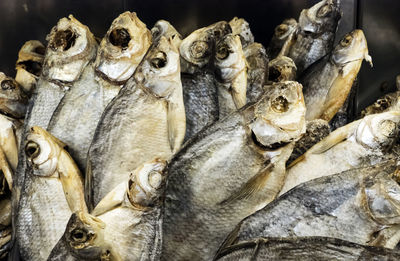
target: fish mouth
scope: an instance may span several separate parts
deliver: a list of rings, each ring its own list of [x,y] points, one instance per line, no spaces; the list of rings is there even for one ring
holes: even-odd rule
[[[265,145],[259,141],[258,140],[256,135],[252,130],[251,133],[251,137],[254,143],[255,143],[257,147],[259,147],[264,150],[269,151],[274,151],[279,149],[291,143],[290,141],[287,142],[283,141],[277,142],[267,145]]]

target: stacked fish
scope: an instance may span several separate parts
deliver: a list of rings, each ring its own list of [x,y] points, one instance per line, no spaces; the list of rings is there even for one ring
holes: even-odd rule
[[[16,66],[17,72],[15,80],[0,73],[0,207],[0,256],[12,260],[330,260],[400,260],[400,253],[396,248],[400,240],[400,172],[397,166],[400,113],[399,92],[386,95],[364,110],[356,121],[349,111],[352,88],[364,59],[373,65],[362,30],[349,31],[334,47],[334,39],[341,14],[338,1],[324,0],[302,11],[298,19],[287,19],[277,27],[268,49],[256,43],[247,22],[238,18],[213,24],[195,31],[183,39],[170,23],[159,20],[150,31],[133,12],[125,12],[115,19],[103,39],[97,40],[87,27],[71,16],[61,19],[48,35],[46,49],[39,41],[29,41],[21,48]]]

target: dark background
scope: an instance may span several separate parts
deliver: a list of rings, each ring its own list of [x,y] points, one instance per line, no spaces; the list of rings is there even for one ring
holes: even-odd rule
[[[72,14],[80,21],[88,26],[96,36],[101,37],[105,34],[113,19],[126,10],[135,11],[140,19],[150,28],[158,19],[164,19],[170,21],[184,37],[195,29],[208,25],[220,20],[229,20],[235,16],[246,18],[249,23],[257,41],[267,45],[273,33],[275,26],[281,23],[283,19],[293,17],[297,19],[302,9],[309,8],[319,0],[233,0],[229,1],[197,0],[99,0],[95,1],[69,0],[58,1],[54,0],[0,0],[0,70],[11,76],[15,76],[14,64],[17,58],[18,51],[25,41],[36,39],[45,43],[45,37],[60,18]],[[395,90],[395,76],[400,73],[400,0],[342,0],[341,7],[343,15],[337,34],[336,42],[347,32],[355,28],[362,28],[367,38],[370,52],[374,65],[372,69],[364,62],[359,77],[359,83],[357,95],[357,103],[358,110],[369,104],[385,92]]]

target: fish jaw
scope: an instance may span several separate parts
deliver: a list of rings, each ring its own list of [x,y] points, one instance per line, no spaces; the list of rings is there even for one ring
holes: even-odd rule
[[[78,79],[83,71],[85,66],[96,56],[97,44],[93,35],[90,31],[88,27],[82,24],[71,15],[69,17],[60,19],[56,26],[51,31],[51,32],[46,39],[49,43],[47,47],[43,66],[42,75],[49,80],[68,82],[72,82]]]
[[[137,17],[136,13],[127,11],[122,14],[114,20],[106,35],[101,41],[95,63],[96,71],[112,82],[123,83],[131,77],[140,62],[146,53],[151,44],[152,38],[151,34],[144,23]]]

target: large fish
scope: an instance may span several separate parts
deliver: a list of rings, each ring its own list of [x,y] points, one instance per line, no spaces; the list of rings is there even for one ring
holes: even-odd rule
[[[237,260],[245,261],[264,260],[276,261],[287,260],[300,260],[304,261],[325,260],[357,261],[362,260],[400,260],[400,251],[392,250],[386,248],[366,246],[334,238],[324,237],[295,237],[293,238],[260,238],[254,239],[235,245],[231,246],[220,253],[216,259],[220,261]]]
[[[206,126],[213,123],[219,119],[219,112],[217,88],[215,85],[215,79],[213,67],[213,59],[215,55],[215,45],[223,36],[232,32],[228,22],[222,21],[206,27],[201,28],[193,32],[182,41],[179,50],[181,57],[182,85],[185,109],[186,113],[186,129],[185,140],[189,139]]]
[[[274,199],[283,184],[285,176],[285,163],[291,153],[293,146],[292,142],[298,139],[305,131],[305,109],[301,89],[301,85],[296,82],[287,82],[277,84],[254,104],[249,105],[210,126],[201,132],[188,142],[172,160],[168,167],[168,176],[163,215],[163,241],[162,260],[210,260],[215,253],[225,237],[241,219],[261,208]]]
[[[272,38],[268,46],[267,51],[268,56],[271,60],[276,58],[279,54],[284,55],[288,53],[288,47],[289,49],[294,34],[295,34],[298,27],[297,21],[293,18],[289,18],[291,19],[286,19],[279,25],[275,28],[273,37]]]
[[[55,247],[50,255],[48,260],[68,260],[74,255],[83,259],[86,253],[89,253],[89,245],[94,249],[102,250],[98,253],[107,253],[107,249],[115,257],[110,260],[124,260],[128,261],[139,260],[158,260],[161,253],[161,236],[160,197],[164,188],[165,182],[165,174],[164,169],[167,162],[156,159],[144,164],[134,171],[130,178],[117,186],[103,198],[91,214],[97,217],[88,219],[88,221],[95,220],[99,221],[103,224],[99,229],[94,223],[86,222],[88,226],[92,226],[94,233],[101,236],[101,240],[95,239],[92,242],[87,236],[83,236],[83,241],[88,241],[83,248],[73,242],[78,238],[76,236],[77,218],[83,218],[82,214],[74,215],[67,227],[63,237]],[[87,234],[87,229],[83,228],[79,232]],[[94,257],[98,254],[92,252]],[[81,260],[77,258],[71,260]]]
[[[379,114],[369,115],[362,119],[349,124],[336,130],[324,139],[312,147],[304,154],[291,163],[288,169],[285,184],[280,194],[284,193],[297,185],[312,179],[324,176],[335,174],[352,168],[356,168],[366,164],[373,164],[392,157],[390,150],[398,138],[400,123],[400,111],[391,111]]]
[[[246,104],[247,74],[247,65],[239,36],[231,34],[226,34],[216,45],[216,53],[214,61],[216,69],[216,83],[218,95],[219,118],[222,118],[242,107]]]
[[[69,17],[60,19],[55,27],[53,27],[49,35],[47,36],[48,44],[43,64],[42,72],[30,102],[24,124],[24,129],[22,133],[21,144],[19,152],[19,163],[15,175],[13,190],[13,223],[18,224],[19,200],[22,192],[27,190],[32,181],[32,176],[27,172],[26,158],[24,150],[26,143],[26,136],[32,126],[39,126],[46,129],[54,112],[65,93],[74,82],[78,80],[87,64],[95,57],[96,51],[96,46],[94,37],[87,27],[70,15]],[[13,248],[13,258],[17,258],[18,249],[16,245]],[[15,240],[15,229],[12,236]]]
[[[341,15],[339,7],[340,3],[340,0],[323,0],[310,8],[302,10],[299,19],[298,26],[289,46],[283,55],[290,57],[295,63],[297,67],[297,74],[299,75],[312,64],[327,54],[330,53],[333,47],[336,31]]]
[[[303,84],[304,90],[304,97],[307,108],[306,120],[323,119],[329,122],[343,105],[348,95],[364,59],[372,65],[371,57],[368,54],[367,42],[362,31],[357,29],[347,34],[334,49],[331,54],[320,60],[308,69],[299,80]]]
[[[180,77],[179,54],[171,41],[162,36],[159,41],[153,45],[137,69],[134,75],[125,85],[114,99],[109,103],[102,116],[96,129],[93,140],[89,148],[86,178],[87,203],[93,207],[110,191],[116,186],[128,178],[130,173],[143,163],[158,157],[162,159],[168,159],[179,149],[185,135],[185,113],[182,96],[182,87]]]
[[[69,154],[65,151],[63,143],[40,127],[35,126],[31,128],[26,141],[25,152],[27,157],[26,180],[24,188],[21,192],[21,197],[19,207],[18,219],[15,225],[17,239],[21,256],[25,260],[46,260],[52,249],[61,236],[71,214],[76,211],[87,211],[84,199],[83,181],[79,170]]]
[[[31,94],[36,86],[38,80],[42,70],[43,62],[45,51],[45,47],[40,41],[34,40],[30,40],[25,43],[21,48],[18,54],[18,59],[16,63],[16,72],[15,80],[21,85],[23,89],[27,94]]]
[[[16,119],[24,118],[28,105],[28,97],[25,93],[20,85],[12,78],[5,75],[4,73],[0,72],[0,111],[1,113]]]
[[[265,91],[263,87],[268,79],[268,75],[269,71],[268,68],[268,64],[269,60],[265,49],[263,45],[259,43],[252,43],[244,48],[244,54],[246,58],[247,64],[247,88],[246,97],[247,103],[251,102],[255,102]]]
[[[64,142],[68,147],[69,152],[76,162],[78,166],[82,171],[86,171],[86,159],[88,150],[98,122],[105,108],[111,99],[116,96],[122,85],[132,74],[143,57],[151,43],[151,36],[150,32],[146,27],[137,17],[135,13],[125,12],[115,19],[107,33],[102,40],[97,54],[96,61],[93,61],[86,66],[79,80],[73,83],[70,90],[64,96],[54,113],[47,129],[56,137]]]
[[[226,240],[222,249],[230,245],[260,237],[295,237],[318,236],[338,238],[360,244],[394,248],[400,240],[400,205],[399,198],[400,194],[399,175],[395,161],[390,161],[373,166],[349,170],[335,175],[319,178],[300,185],[283,195],[275,201],[242,221],[233,231]],[[386,233],[386,231],[396,229],[397,234]]]

